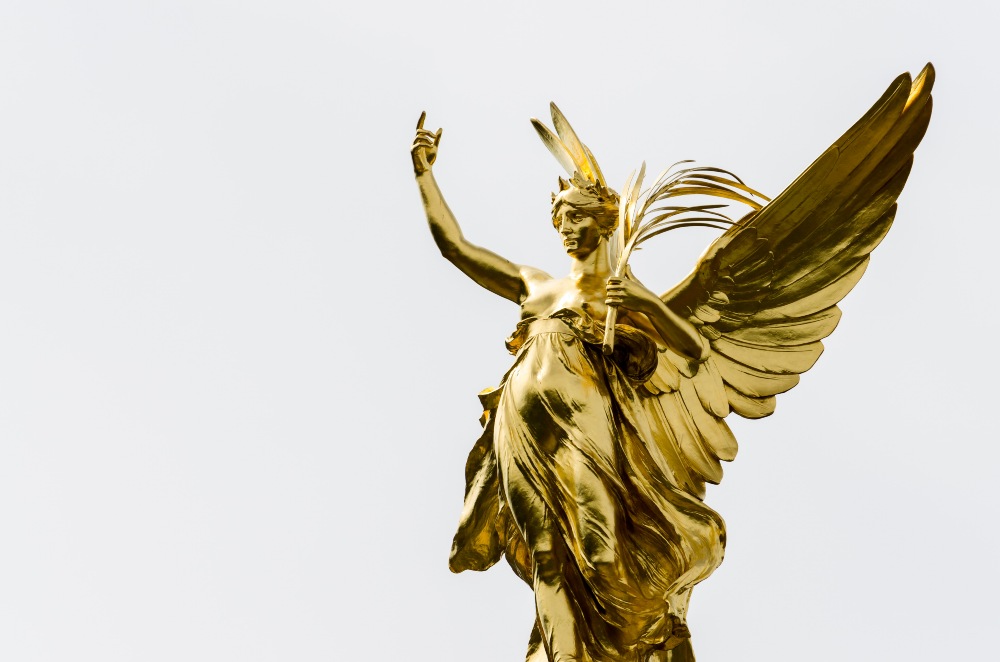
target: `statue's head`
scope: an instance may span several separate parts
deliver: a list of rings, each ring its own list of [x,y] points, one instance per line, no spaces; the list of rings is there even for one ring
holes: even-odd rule
[[[552,194],[552,222],[558,230],[560,223],[560,218],[566,209],[570,209],[582,215],[594,218],[601,230],[602,236],[608,237],[617,226],[619,218],[619,197],[614,191],[599,184],[584,180],[575,175],[570,181],[559,178],[559,191]]]
[[[587,254],[596,249],[602,239],[607,239],[618,224],[619,210],[617,193],[599,184],[589,182],[575,176],[572,180],[559,179],[560,191],[552,195],[552,218],[553,224],[563,237],[564,246],[571,255]]]

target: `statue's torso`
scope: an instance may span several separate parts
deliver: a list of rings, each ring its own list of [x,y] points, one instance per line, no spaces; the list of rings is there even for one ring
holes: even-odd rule
[[[573,277],[555,278],[539,276],[525,279],[527,294],[521,305],[521,319],[536,318],[545,318],[560,310],[572,310],[582,312],[596,319],[603,319],[607,313],[605,284],[602,279],[592,278],[580,280]]]

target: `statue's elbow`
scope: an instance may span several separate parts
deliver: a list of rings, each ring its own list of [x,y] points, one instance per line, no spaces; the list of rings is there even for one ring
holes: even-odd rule
[[[448,233],[437,228],[432,227],[432,235],[437,246],[442,256],[446,259],[454,263],[457,259],[460,259],[462,252],[460,241]]]
[[[690,352],[687,353],[687,356],[694,361],[701,363],[707,360],[711,355],[712,350],[709,341],[699,334],[694,337],[694,343]]]
[[[447,260],[456,266],[460,266],[464,255],[460,247],[454,243],[446,242],[439,242],[438,247],[442,256]]]

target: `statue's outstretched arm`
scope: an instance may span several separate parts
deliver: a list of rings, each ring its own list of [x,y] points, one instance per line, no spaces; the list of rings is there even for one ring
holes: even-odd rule
[[[435,161],[442,130],[431,132],[423,128],[425,113],[421,114],[411,152],[414,170],[432,235],[442,255],[478,284],[500,296],[515,302],[520,302],[525,290],[520,267],[491,251],[468,242],[463,235],[457,221],[447,204],[434,177],[431,167]]]

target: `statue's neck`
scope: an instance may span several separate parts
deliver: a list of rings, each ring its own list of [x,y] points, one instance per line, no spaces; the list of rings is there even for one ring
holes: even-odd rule
[[[595,250],[584,256],[572,256],[570,276],[579,282],[588,281],[599,281],[602,285],[612,275],[607,242],[602,239]]]

